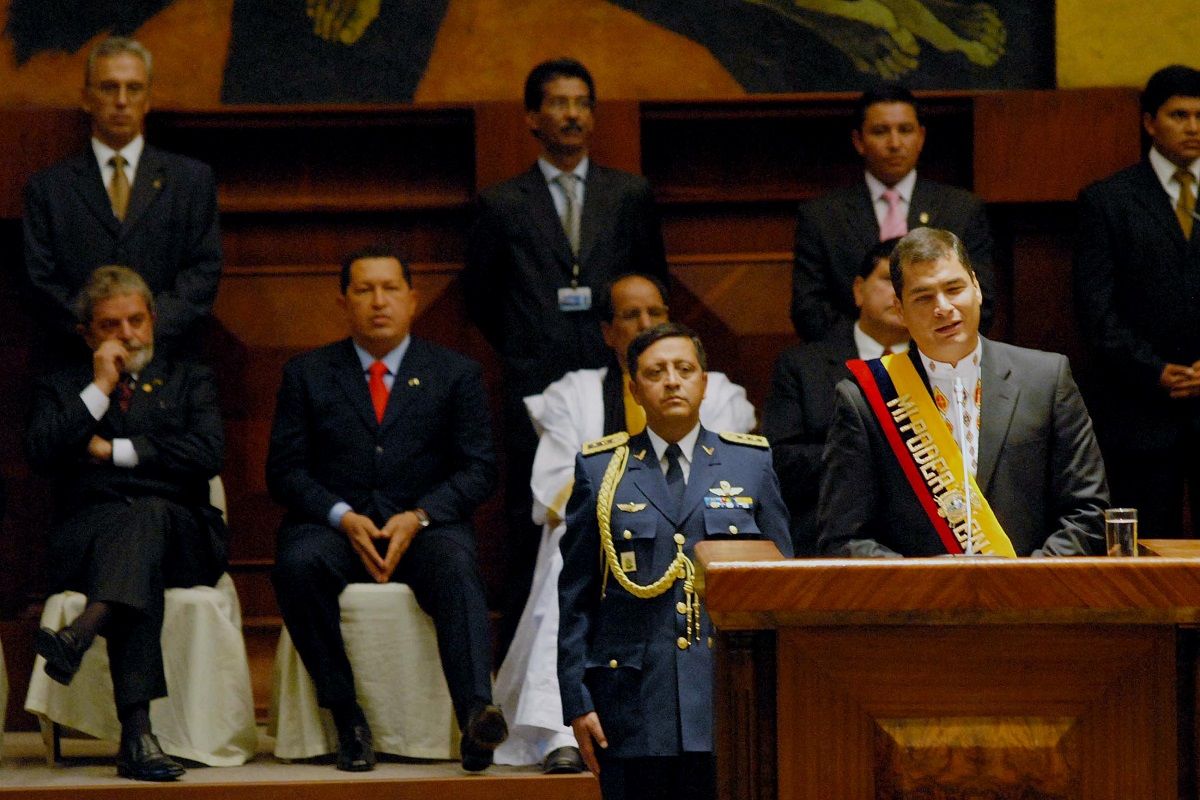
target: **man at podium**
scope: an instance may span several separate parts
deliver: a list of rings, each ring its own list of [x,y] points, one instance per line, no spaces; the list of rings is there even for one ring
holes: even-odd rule
[[[1067,357],[994,342],[979,335],[981,289],[961,240],[948,231],[920,227],[901,239],[890,259],[898,309],[915,344],[905,353],[848,362],[853,378],[840,382],[833,421],[826,447],[818,511],[819,546],[822,554],[840,556],[931,556],[950,553],[1003,556],[1099,554],[1103,548],[1103,513],[1109,499],[1104,467],[1090,418],[1071,375]]]

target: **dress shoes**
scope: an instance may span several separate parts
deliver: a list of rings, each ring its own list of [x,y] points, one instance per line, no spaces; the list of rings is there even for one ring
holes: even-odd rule
[[[40,628],[35,637],[35,651],[45,659],[45,672],[51,679],[68,686],[79,668],[88,646],[76,630],[68,626],[56,632],[44,627]]]
[[[174,781],[185,773],[185,769],[178,763],[163,752],[156,737],[148,732],[143,734],[128,736],[122,734],[120,747],[117,757],[117,771],[119,776],[135,780],[161,782]]]
[[[466,730],[463,735],[460,747],[463,770],[471,772],[478,772],[488,768],[493,762],[495,749],[507,738],[508,730],[501,710],[495,704],[478,707],[471,715]]]
[[[574,746],[563,746],[550,751],[546,756],[543,762],[543,774],[570,774],[581,773],[586,769],[579,749]]]
[[[373,770],[376,762],[372,733],[365,722],[349,726],[347,730],[339,732],[338,737],[339,741],[336,765],[338,770],[352,772],[364,772]]]

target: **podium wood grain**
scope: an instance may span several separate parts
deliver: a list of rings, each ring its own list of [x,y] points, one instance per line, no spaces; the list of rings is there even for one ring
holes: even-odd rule
[[[722,798],[933,798],[944,799],[988,797],[1114,799],[1194,797],[1196,660],[1193,627],[1200,613],[1200,560],[1183,558],[974,560],[956,559],[867,560],[784,560],[764,542],[711,542],[697,548],[706,602],[718,629],[718,769]],[[745,769],[754,756],[772,760],[774,781]],[[770,730],[753,716],[764,709],[774,723]],[[724,706],[741,701],[751,705],[735,709]]]

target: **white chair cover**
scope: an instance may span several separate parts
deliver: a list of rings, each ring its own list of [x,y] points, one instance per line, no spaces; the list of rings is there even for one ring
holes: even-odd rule
[[[151,702],[150,713],[153,728],[166,753],[212,766],[233,766],[245,763],[257,751],[257,734],[248,662],[241,628],[241,609],[232,579],[225,573],[214,587],[175,588],[166,590],[162,642],[165,674],[169,695]],[[45,675],[43,657],[36,658],[24,709],[44,719],[103,740],[119,741],[120,727],[116,714],[106,643],[100,636],[85,656],[71,686],[63,686]],[[64,591],[47,599],[40,624],[55,631],[67,625],[81,613],[87,601],[83,594]]]
[[[420,759],[457,759],[459,734],[441,665],[432,619],[422,611],[408,585],[392,584],[349,584],[340,597],[342,635],[354,674],[357,697],[371,727],[376,751]],[[308,758],[337,751],[336,729],[329,712],[319,707],[313,683],[285,627],[282,632],[276,656],[268,734],[275,736],[275,756],[286,759]]]

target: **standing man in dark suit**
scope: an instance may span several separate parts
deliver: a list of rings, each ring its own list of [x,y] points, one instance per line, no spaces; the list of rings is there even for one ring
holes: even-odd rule
[[[850,133],[853,145],[866,164],[863,181],[835,190],[802,204],[798,212],[794,253],[792,319],[797,332],[804,341],[822,340],[841,327],[849,327],[857,316],[851,288],[859,263],[874,243],[899,236],[920,225],[952,230],[964,241],[984,293],[982,329],[986,333],[992,317],[993,271],[993,241],[982,201],[965,190],[918,177],[916,165],[924,145],[925,131],[919,120],[917,103],[911,92],[899,84],[886,84],[862,94],[856,106],[856,128]]]
[[[682,324],[665,323],[640,333],[628,347],[631,392],[646,414],[646,430],[632,437],[622,432],[585,444],[576,461],[574,488],[567,509],[567,529],[561,543],[563,565],[559,583],[559,683],[565,722],[572,726],[585,764],[599,777],[604,800],[681,797],[697,800],[714,797],[712,623],[691,585],[695,543],[711,537],[771,538],[785,555],[791,555],[788,521],[765,438],[748,434],[708,432],[700,423],[700,410],[707,386],[706,357],[698,337]],[[674,569],[675,578],[653,587]]]
[[[915,343],[906,353],[849,364],[854,380],[841,381],[825,453],[818,512],[821,553],[842,556],[922,556],[968,552],[1011,556],[1099,554],[1103,548],[1103,512],[1109,503],[1104,466],[1088,415],[1065,357],[985,340],[978,331],[982,298],[963,243],[951,232],[919,227],[902,239],[890,257],[898,309]]]
[[[1189,494],[1193,526],[1200,520],[1200,329],[1200,226],[1195,195],[1200,178],[1200,70],[1174,65],[1154,73],[1141,96],[1142,123],[1152,143],[1145,160],[1085,189],[1080,196],[1080,222],[1074,260],[1075,299],[1087,342],[1095,349],[1097,373],[1088,395],[1109,467],[1115,504],[1138,507],[1143,536],[1172,537],[1182,534],[1185,483]]]
[[[285,365],[266,466],[269,491],[288,510],[279,537],[273,581],[285,622],[303,662],[315,683],[319,705],[331,711],[339,734],[338,769],[370,771],[375,761],[371,732],[358,701],[340,630],[339,595],[349,582],[408,583],[422,608],[433,618],[444,672],[462,735],[462,767],[481,771],[492,763],[493,750],[508,735],[505,722],[491,695],[491,654],[486,602],[470,517],[494,488],[496,471],[480,364],[409,334],[417,303],[408,266],[387,248],[369,247],[350,255],[342,265],[340,302],[352,336],[295,358]]]
[[[668,276],[658,216],[649,185],[643,178],[590,163],[588,148],[594,124],[595,86],[588,69],[573,59],[562,58],[538,64],[526,78],[524,98],[528,128],[541,145],[542,155],[527,172],[484,191],[479,197],[477,215],[469,240],[463,279],[469,315],[501,356],[503,362],[507,516],[512,540],[506,627],[514,626],[528,594],[540,531],[532,525],[529,481],[537,440],[522,399],[540,392],[571,370],[603,368],[609,362],[609,351],[601,332],[595,297],[619,275],[642,272],[667,284]]]
[[[195,333],[214,302],[222,263],[215,184],[211,169],[203,163],[148,146],[143,137],[145,116],[150,106],[152,63],[151,54],[135,40],[113,37],[98,43],[89,56],[81,102],[91,119],[91,142],[86,151],[35,174],[26,188],[23,220],[25,263],[38,321],[51,337],[49,344],[65,359],[76,349],[71,301],[97,265],[127,264],[141,275],[155,296],[158,311],[156,333],[160,354],[196,353]]]
[[[817,555],[816,510],[823,452],[836,398],[835,387],[841,380],[851,377],[845,363],[852,359],[871,359],[908,350],[909,336],[895,304],[896,295],[890,277],[890,255],[899,239],[890,239],[876,244],[866,255],[853,284],[854,300],[859,309],[858,319],[850,329],[840,329],[823,341],[805,343],[788,348],[778,359],[763,414],[763,433],[771,443],[774,465],[790,515],[793,546],[796,556]]]
[[[88,596],[86,608],[78,618],[57,633],[43,628],[34,643],[50,678],[68,684],[97,635],[106,637],[118,717],[122,728],[117,764],[119,775],[139,780],[171,781],[183,773],[182,767],[163,753],[150,728],[149,702],[167,695],[160,641],[166,587],[213,585],[225,570],[228,534],[219,512],[209,505],[208,479],[219,471],[223,460],[223,428],[212,374],[207,368],[187,362],[173,363],[155,352],[155,302],[146,284],[129,268],[108,266],[97,269],[82,290],[78,303],[79,329],[92,353],[91,361],[38,380],[25,440],[32,467],[53,478],[56,503],[47,556],[53,591],[76,590]]]

